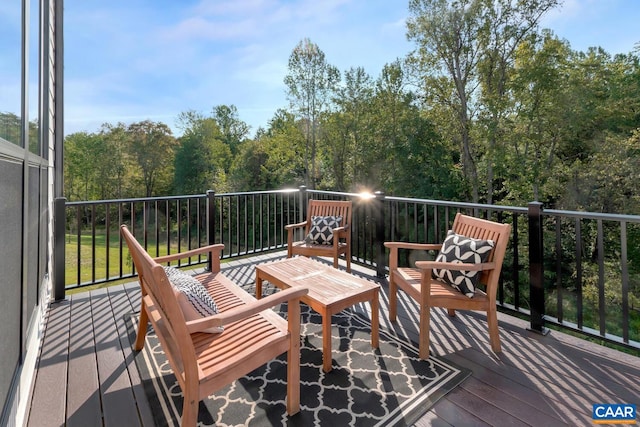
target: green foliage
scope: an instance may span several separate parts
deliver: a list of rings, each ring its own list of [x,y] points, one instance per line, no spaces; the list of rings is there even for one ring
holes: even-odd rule
[[[181,114],[179,119],[183,128],[183,136],[178,139],[179,145],[176,152],[174,163],[175,167],[174,188],[176,194],[202,194],[211,188],[221,192],[226,186],[226,175],[232,158],[231,147],[225,142],[225,138],[214,118],[207,118],[197,113],[190,111]]]
[[[332,93],[341,77],[337,68],[331,65],[326,61],[324,52],[314,43],[307,38],[298,43],[289,57],[288,66],[289,73],[284,77],[284,82],[287,87],[287,95],[292,109],[300,121],[305,136],[304,157],[304,164],[305,184],[313,189],[320,180],[318,174],[318,139],[321,116],[328,111]]]
[[[625,213],[639,213],[638,166],[638,130],[640,126],[640,61],[636,52],[612,57],[599,47],[578,53],[548,30],[537,28],[542,16],[557,5],[558,0],[462,0],[410,0],[406,33],[417,49],[409,56],[385,65],[376,79],[357,66],[341,73],[331,65],[318,45],[305,38],[292,49],[285,80],[290,109],[277,110],[266,129],[258,129],[253,139],[234,105],[216,105],[208,116],[190,111],[180,114],[181,136],[175,139],[163,123],[105,124],[98,134],[79,133],[66,137],[65,192],[70,200],[152,195],[202,193],[208,189],[244,191],[302,185],[342,191],[381,190],[388,194],[517,205],[538,199],[548,208]]]
[[[272,119],[268,130],[260,133],[255,140],[246,140],[240,145],[231,167],[230,178],[233,190],[240,191],[269,190],[274,188],[295,187],[304,184],[304,172],[303,159],[299,154],[303,149],[305,142],[305,138],[293,115],[283,110],[278,110]]]
[[[8,112],[0,112],[0,138],[1,138],[16,144],[19,144],[21,140],[21,131],[22,123],[21,118],[14,113]]]
[[[169,127],[165,124],[148,121],[130,124],[126,130],[130,138],[130,149],[133,158],[136,162],[140,172],[139,183],[146,190],[142,196],[150,197],[158,192],[163,195],[169,192],[173,174],[173,160],[177,143]]]
[[[345,191],[382,190],[387,194],[516,205],[539,199],[549,208],[626,213],[639,212],[637,130],[640,126],[640,68],[637,53],[611,56],[598,47],[577,53],[552,33],[537,27],[540,18],[557,4],[557,0],[511,2],[506,0],[413,0],[409,1],[408,38],[417,44],[411,56],[385,65],[375,80],[358,66],[339,73],[318,46],[306,38],[293,48],[285,81],[291,109],[277,111],[266,129],[258,129],[253,139],[248,138],[249,127],[239,117],[234,105],[216,105],[209,116],[187,111],[179,117],[183,134],[176,140],[162,123],[141,122],[129,126],[105,124],[98,134],[79,133],[66,137],[65,191],[69,200],[168,194],[192,194],[207,191],[270,189],[298,185]]]
[[[229,148],[231,156],[235,156],[241,143],[246,140],[249,134],[250,128],[247,124],[239,119],[237,108],[233,105],[229,106],[225,105],[217,105],[213,111],[213,118],[219,127],[222,137],[223,143]],[[230,162],[229,162],[224,169],[228,171]]]

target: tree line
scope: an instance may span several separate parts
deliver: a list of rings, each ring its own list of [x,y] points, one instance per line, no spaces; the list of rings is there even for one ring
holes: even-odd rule
[[[165,123],[148,121],[129,124],[104,124],[97,133],[78,132],[65,137],[65,195],[70,201],[179,194],[200,194],[211,188],[217,192],[263,190],[297,186],[340,191],[381,190],[393,195],[521,206],[535,199],[552,208],[636,214],[640,212],[640,77],[639,50],[613,56],[597,46],[584,52],[572,50],[569,42],[538,26],[541,18],[559,5],[557,0],[410,0],[406,35],[416,48],[408,55],[385,65],[376,78],[356,66],[341,72],[329,62],[321,48],[309,39],[301,40],[292,50],[284,80],[289,106],[275,111],[266,128],[258,128],[253,135],[234,105],[216,105],[208,114],[191,111],[180,113],[178,121],[182,134],[176,137]]]

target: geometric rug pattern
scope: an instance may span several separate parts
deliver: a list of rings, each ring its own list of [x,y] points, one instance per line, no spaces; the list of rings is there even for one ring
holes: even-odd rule
[[[418,350],[415,344],[381,327],[378,350],[371,347],[370,322],[364,316],[351,310],[346,310],[332,317],[332,371],[325,373],[322,369],[322,333],[321,317],[301,303],[301,412],[291,417],[286,414],[286,354],[282,355],[200,402],[198,426],[402,426],[411,425],[439,399],[470,375],[470,371],[433,355],[426,361],[418,358]],[[179,426],[182,407],[182,393],[151,326],[145,348],[135,356],[143,384],[154,414],[156,426]],[[135,327],[138,317],[132,314],[128,320],[131,341],[135,340]],[[282,306],[281,315],[286,318],[286,305]]]

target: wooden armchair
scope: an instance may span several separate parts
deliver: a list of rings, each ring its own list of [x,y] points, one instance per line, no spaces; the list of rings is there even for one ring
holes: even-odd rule
[[[440,250],[443,244],[423,244],[399,242],[385,242],[385,246],[390,249],[389,274],[389,315],[391,321],[395,321],[397,316],[397,293],[399,287],[419,303],[419,352],[421,358],[426,359],[429,355],[430,307],[447,307],[449,316],[455,316],[455,310],[478,310],[486,312],[491,346],[496,353],[501,351],[496,308],[496,295],[499,278],[510,234],[511,226],[463,215],[458,213],[455,218],[452,228],[454,233],[475,239],[492,240],[495,244],[486,261],[481,263],[456,263],[429,261],[416,261],[416,268],[398,267],[398,249]],[[440,279],[433,278],[432,273],[433,269],[444,269],[456,271],[480,271],[479,283],[486,286],[485,292],[477,288],[472,299]]]
[[[300,223],[285,225],[288,235],[288,248],[287,257],[292,257],[293,255],[314,256],[326,256],[333,257],[334,262],[333,266],[338,269],[338,260],[340,255],[344,254],[347,266],[346,271],[351,272],[351,232],[352,210],[352,201],[317,200],[311,199],[309,202],[306,221]],[[320,244],[305,238],[314,230],[313,217],[327,217],[329,216],[340,216],[342,220],[339,226],[332,229],[332,237],[331,244]],[[303,240],[299,241],[294,241],[294,231],[304,228],[304,233]]]
[[[219,244],[152,259],[124,224],[120,231],[127,243],[141,283],[142,299],[135,350],[141,350],[144,346],[148,320],[152,324],[184,395],[181,426],[195,426],[197,421],[199,401],[283,353],[287,351],[287,412],[291,415],[299,412],[300,350],[300,298],[308,292],[305,288],[292,288],[258,300],[229,280],[220,273],[220,253],[224,246]],[[194,276],[214,299],[218,309],[218,314],[187,321],[179,304],[174,290],[161,263],[204,254],[208,254],[212,263],[212,271]],[[288,302],[288,321],[270,308],[284,302]],[[225,329],[220,333],[208,333],[202,331],[221,326]]]

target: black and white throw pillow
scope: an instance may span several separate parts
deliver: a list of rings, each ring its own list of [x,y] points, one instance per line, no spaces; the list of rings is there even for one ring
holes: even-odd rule
[[[490,254],[495,245],[494,241],[490,240],[475,239],[457,234],[450,229],[440,251],[435,260],[437,262],[466,263],[482,263],[487,262]],[[481,275],[482,271],[463,271],[443,269],[434,269],[432,272],[433,277],[442,280],[469,297],[473,297]]]
[[[305,241],[308,244],[312,244],[333,245],[333,234],[332,230],[341,226],[342,218],[341,216],[312,216],[311,220],[312,222],[309,234],[306,236]]]
[[[196,320],[203,317],[207,317],[218,313],[218,309],[214,300],[209,294],[203,285],[191,276],[176,268],[168,266],[164,267],[168,279],[173,287],[180,306],[187,321]],[[212,333],[219,333],[223,331],[223,327],[213,327],[203,330],[203,332]]]

